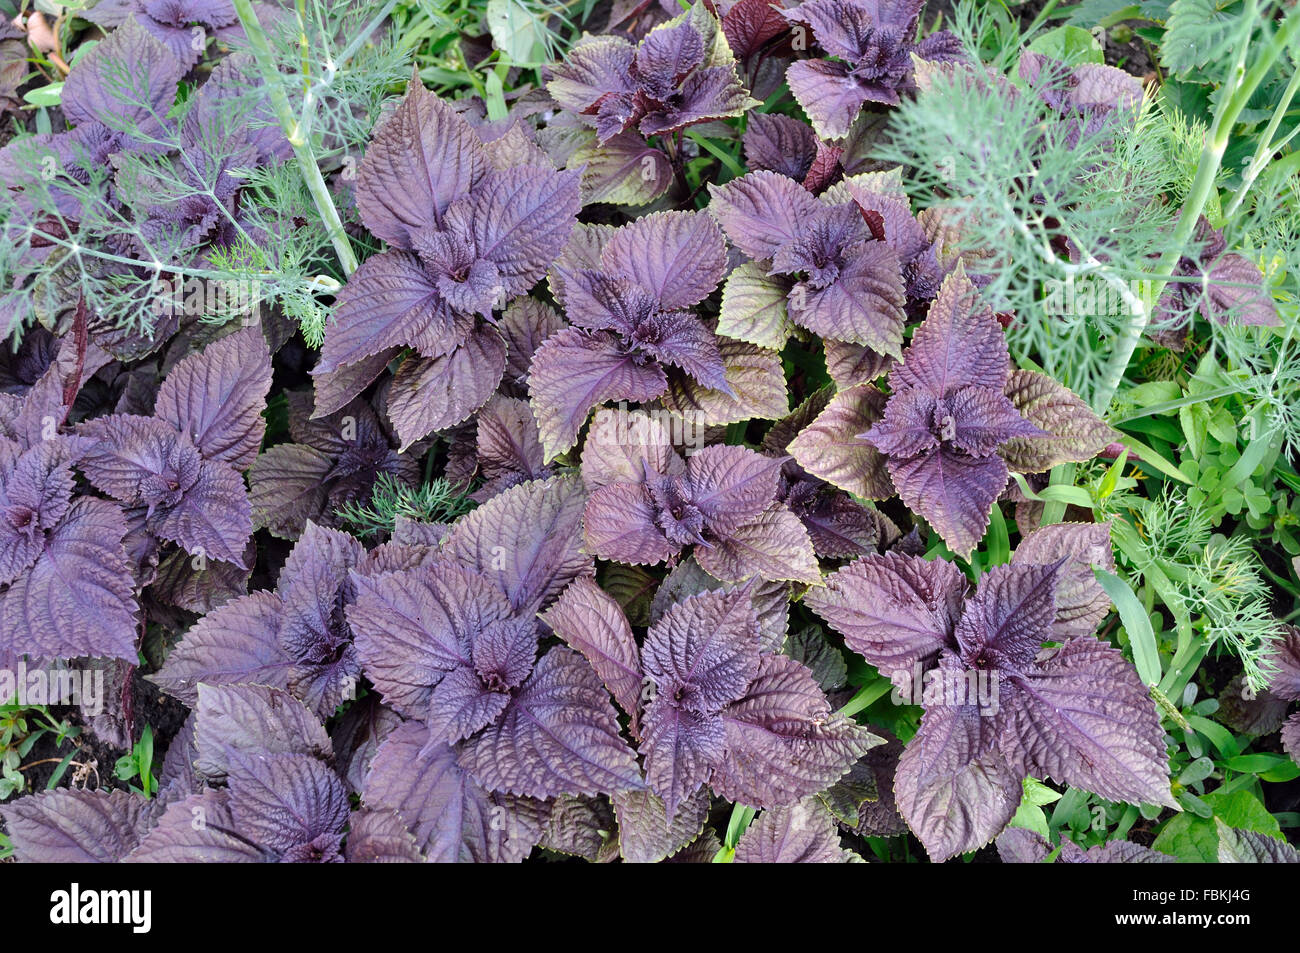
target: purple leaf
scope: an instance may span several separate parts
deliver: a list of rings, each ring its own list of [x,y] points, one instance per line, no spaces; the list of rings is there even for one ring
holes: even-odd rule
[[[127,532],[120,507],[107,501],[83,496],[75,500],[56,529],[47,536],[44,551],[32,567],[0,595],[0,656],[11,658],[25,654],[45,658],[116,658],[136,662],[137,610],[130,567],[121,541]]]
[[[894,785],[900,811],[935,863],[962,853],[974,850],[992,840],[1013,817],[1022,797],[1022,776],[1009,766],[996,746],[994,718],[982,716],[977,707],[969,706],[928,705],[919,730],[900,758]]]
[[[807,669],[787,656],[761,656],[759,672],[744,698],[721,712],[726,728],[726,758],[715,770],[710,783],[715,792],[726,799],[762,808],[782,806],[823,789],[843,776],[858,759],[882,739],[833,712]]]
[[[653,293],[662,308],[669,310],[686,308],[699,303],[716,288],[726,269],[726,250],[723,235],[708,216],[700,212],[659,212],[640,218],[613,233],[603,251],[602,262],[606,271],[629,279]]]
[[[227,336],[210,345],[202,352],[189,355],[170,371],[158,391],[154,414],[188,436],[206,460],[226,462],[238,471],[247,470],[257,456],[265,429],[262,413],[271,384],[271,357],[259,327],[253,326]]]
[[[1020,697],[1002,739],[1008,758],[1029,775],[1052,778],[1111,800],[1177,806],[1170,792],[1163,730],[1154,704],[1132,666],[1116,648],[1087,636],[1068,640],[1054,656],[1014,680]]]
[[[822,204],[799,184],[775,172],[759,171],[731,181],[722,186],[709,185],[712,199],[708,207],[709,213],[715,217],[733,244],[754,259],[770,259],[780,247],[796,240],[802,236],[805,223],[819,215],[823,209]]]
[[[215,685],[232,685],[245,682],[284,688],[291,660],[277,640],[281,610],[279,597],[269,592],[254,592],[230,601],[200,619],[171,651],[161,669],[149,678],[166,691],[193,708],[197,702],[199,682]]]
[[[942,560],[928,561],[917,557],[890,553],[863,557],[826,578],[826,587],[809,591],[804,602],[845,638],[845,645],[887,676],[912,671],[914,665],[923,664],[943,648],[955,646],[953,633],[961,612],[967,585],[964,575],[951,563]]]
[[[1047,565],[994,566],[981,576],[974,596],[967,600],[965,610],[955,629],[963,661],[975,670],[995,667],[1002,670],[1019,670],[1030,664],[1039,652],[1056,616],[1055,594],[1062,564],[1059,560]]]
[[[793,863],[839,863],[845,861],[845,852],[841,849],[835,819],[818,800],[810,798],[789,806],[773,808],[764,812],[742,835],[736,847],[734,863],[788,864]]]
[[[397,248],[410,249],[412,232],[431,226],[440,226],[446,209],[458,198],[469,193],[489,171],[489,162],[480,140],[473,128],[439,97],[425,89],[418,78],[413,78],[400,105],[376,130],[357,173],[356,202],[365,226],[378,237]]]
[[[28,863],[111,863],[119,861],[137,845],[147,821],[144,815],[148,801],[122,790],[98,791],[72,789],[47,791],[13,800],[0,808],[17,860]]]
[[[451,559],[476,570],[499,585],[515,612],[529,616],[547,606],[573,579],[594,574],[593,559],[582,551],[580,525],[586,494],[580,481],[572,477],[558,477],[512,487],[461,519],[453,529],[444,546]]]
[[[888,460],[889,473],[901,499],[912,509],[927,519],[957,555],[967,556],[981,540],[989,523],[992,506],[1005,487],[1008,477],[1007,467],[1000,457],[977,458],[942,447],[936,451],[922,456]]]
[[[637,734],[637,724],[643,680],[638,647],[627,619],[617,602],[591,579],[581,576],[570,584],[542,618],[561,640],[585,657],[622,710],[631,718],[633,734]]]
[[[667,383],[663,370],[655,364],[639,365],[632,355],[623,351],[614,336],[606,332],[591,333],[573,329],[565,329],[552,336],[536,351],[529,373],[529,387],[533,412],[537,419],[548,462],[577,443],[579,431],[593,408],[613,399],[641,402],[651,400],[663,393]]]
[[[1114,572],[1115,562],[1110,543],[1110,523],[1061,523],[1041,527],[1023,538],[1013,554],[1012,565],[1051,564],[1064,557],[1067,561],[1060,570],[1056,590],[1056,614],[1051,632],[1057,641],[1092,634],[1110,609],[1111,601],[1094,576],[1093,566]]]
[[[397,811],[430,862],[521,862],[530,852],[542,832],[532,821],[534,812],[509,797],[487,793],[456,763],[456,751],[444,745],[429,745],[427,729],[417,721],[401,725],[387,738],[375,756],[362,794],[367,807]]]
[[[434,358],[409,356],[398,369],[388,396],[388,413],[401,443],[400,450],[405,451],[414,443],[434,431],[442,430],[461,422],[478,410],[497,388],[506,367],[506,344],[495,327],[485,325],[474,332],[458,347],[445,356]]]
[[[820,585],[821,575],[810,537],[798,518],[781,504],[774,504],[761,514],[721,536],[711,547],[696,547],[695,557],[704,570],[724,582],[740,582],[753,576],[766,581],[785,580],[813,585]]]
[[[641,787],[642,783],[632,752],[619,735],[616,714],[598,676],[582,656],[565,647],[553,648],[539,660],[529,680],[515,693],[501,721],[465,742],[458,761],[486,788],[525,796],[546,798],[564,794],[596,794]]]

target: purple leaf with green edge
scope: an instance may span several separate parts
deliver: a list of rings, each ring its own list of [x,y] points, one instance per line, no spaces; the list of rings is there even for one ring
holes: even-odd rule
[[[67,76],[60,100],[65,117],[74,125],[97,123],[144,140],[164,134],[162,124],[173,105],[179,82],[187,70],[187,64],[181,62],[167,48],[132,20],[115,30],[85,56]]]
[[[1063,560],[1044,565],[992,566],[979,580],[975,594],[966,601],[965,610],[954,631],[964,663],[974,669],[996,668],[1003,671],[1018,671],[1029,665],[1040,651],[1056,615],[1055,593]]]
[[[231,812],[238,832],[277,854],[285,855],[308,846],[319,849],[323,844],[312,842],[333,840],[332,849],[337,852],[337,840],[347,822],[349,811],[347,795],[341,781],[332,769],[316,758],[300,754],[273,754],[238,752],[231,755],[228,778]]]
[[[69,789],[47,791],[15,799],[0,808],[17,861],[27,863],[113,863],[119,861],[135,848],[147,825],[146,809],[149,801],[123,790],[101,791]]]
[[[1079,398],[1062,385],[1043,374],[1022,370],[1012,370],[1004,392],[1020,414],[1032,424],[1045,432],[1046,436],[1013,438],[998,449],[1012,471],[1023,473],[1045,472],[1058,464],[1089,461],[1117,437],[1115,431],[1103,421]]]
[[[420,863],[423,859],[413,837],[398,814],[392,811],[358,811],[352,815],[345,851],[345,858],[347,863]]]
[[[817,799],[807,798],[792,805],[773,808],[762,813],[757,820],[746,829],[736,846],[735,863],[789,864],[796,863],[843,863],[847,857],[840,845],[835,819]]]
[[[1005,488],[1008,477],[1007,466],[1000,457],[977,458],[942,446],[936,451],[917,457],[888,459],[889,473],[901,499],[930,523],[958,556],[968,556],[984,536],[995,501]]]
[[[662,150],[648,144],[643,137],[633,132],[625,132],[614,136],[602,143],[593,133],[591,141],[575,150],[568,160],[567,167],[582,170],[581,193],[583,206],[601,203],[630,206],[646,205],[663,195],[672,184],[673,176],[671,160]]]
[[[669,476],[681,476],[686,467],[675,449],[671,432],[658,417],[643,412],[620,409],[600,409],[593,417],[582,451],[581,470],[584,485],[593,492],[603,486],[618,483],[639,483],[644,480],[647,466],[654,473]]]
[[[180,643],[173,648],[162,667],[148,679],[192,708],[197,704],[199,684],[226,685],[249,683],[285,688],[291,659],[277,641],[282,604],[274,593],[258,591],[232,600],[206,615],[187,631]]]
[[[388,251],[368,258],[339,293],[327,327],[320,360],[312,373],[318,378],[336,375],[340,371],[397,346],[411,346],[424,356],[437,357],[449,353],[465,340],[474,325],[470,319],[454,313],[446,303],[433,278],[414,255],[399,251]],[[367,381],[361,382],[349,399],[367,385]]]
[[[890,382],[895,392],[916,388],[924,389],[938,398],[946,398],[966,386],[997,386],[1006,380],[1010,370],[1010,362],[1004,333],[991,309],[979,303],[977,290],[966,276],[963,266],[959,265],[945,280],[926,317],[913,336],[903,362],[891,371]]]
[[[670,820],[662,798],[649,789],[620,791],[612,795],[610,800],[617,822],[619,852],[626,863],[657,863],[680,852],[705,830],[710,803],[707,789],[701,788],[683,802]]]
[[[582,550],[581,523],[586,494],[581,482],[571,475],[522,484],[510,489],[458,520],[444,545],[450,558],[483,574],[502,589],[516,613],[529,616],[549,605],[575,578],[594,574],[594,560]]]
[[[809,671],[802,665],[783,655],[762,655],[758,673],[743,698],[720,713],[726,727],[726,757],[714,770],[710,783],[715,793],[729,800],[761,808],[781,806],[820,791],[843,776],[860,757],[883,739],[833,712]]]
[[[685,373],[673,371],[669,373],[667,392],[662,396],[664,408],[697,426],[722,425],[752,419],[777,419],[789,413],[789,398],[780,356],[777,352],[743,342],[720,339],[718,349],[724,366],[726,382],[732,393],[706,387]]]
[[[845,259],[832,283],[821,289],[796,285],[788,297],[790,318],[797,324],[825,338],[864,345],[889,356],[899,356],[902,348],[905,298],[902,274],[896,252],[882,242],[868,242],[859,247],[846,250]]]
[[[427,728],[417,722],[406,722],[391,733],[375,755],[363,789],[363,801],[367,807],[396,811],[430,862],[518,863],[528,856],[541,834],[538,807],[485,791],[456,763],[457,751],[445,745],[429,745]]]
[[[370,580],[354,575],[359,595],[346,612],[364,672],[389,705],[408,717],[425,718],[433,689],[444,676],[457,669],[473,666],[472,645],[475,635],[486,628],[510,625],[514,616],[504,594],[482,575],[455,565],[437,564],[406,572],[381,575]]]
[[[616,600],[589,578],[580,577],[571,583],[541,618],[565,644],[581,653],[600,677],[605,687],[631,721],[632,735],[637,736],[641,692],[643,679],[638,646],[626,616]]]
[[[721,536],[709,547],[696,547],[695,557],[703,569],[724,582],[740,582],[754,576],[766,581],[789,581],[818,586],[822,578],[811,539],[800,520],[783,505],[774,504],[758,516]]]
[[[778,481],[783,459],[764,456],[744,447],[718,445],[704,448],[691,456],[687,463],[687,477],[692,489],[691,500],[714,532],[724,532],[749,522],[765,511],[777,495]]]
[[[463,343],[447,355],[435,358],[410,355],[399,367],[387,396],[389,417],[399,438],[402,452],[432,432],[446,429],[467,419],[486,402],[501,381],[506,365],[506,344],[495,327],[484,325],[469,335]]]
[[[955,648],[954,630],[961,615],[968,581],[954,564],[941,560],[929,561],[913,556],[888,553],[863,557],[825,578],[826,586],[809,591],[803,602],[845,639],[845,645],[887,676],[911,672],[916,664],[925,664],[943,648]]]
[[[319,719],[285,690],[261,684],[212,685],[204,684],[198,689],[195,707],[195,766],[199,773],[213,780],[231,773],[231,757],[240,753],[293,754],[329,760],[333,753],[332,743]]]
[[[1022,774],[1009,765],[996,745],[994,718],[983,717],[974,706],[931,705],[926,708],[918,733],[907,746],[899,761],[894,788],[900,812],[934,863],[979,848],[993,839],[1014,816],[1022,797]]]
[[[1092,573],[1094,567],[1114,572],[1115,561],[1110,542],[1110,523],[1061,523],[1041,527],[1021,539],[1012,556],[1012,565],[1051,564],[1064,557],[1068,560],[1061,568],[1055,592],[1056,612],[1051,634],[1058,640],[1093,634],[1110,609],[1111,601]]]
[[[469,193],[489,173],[489,164],[484,147],[474,129],[443,100],[425,89],[418,78],[413,78],[399,107],[376,128],[359,168],[356,186],[356,202],[364,224],[373,234],[397,248],[409,249],[412,233],[423,228],[441,226],[445,211],[456,199]]]
[[[515,693],[501,720],[464,742],[458,761],[486,788],[529,797],[549,798],[562,794],[598,794],[643,786],[633,753],[619,735],[616,713],[598,676],[581,655],[565,647],[555,647],[539,660],[527,682]]]
[[[1300,852],[1285,841],[1254,831],[1231,828],[1220,819],[1216,819],[1218,842],[1217,859],[1219,863],[1300,863]]]
[[[717,286],[726,269],[726,250],[724,237],[712,219],[702,212],[658,212],[638,219],[613,233],[604,247],[601,260],[605,271],[626,278],[651,292],[664,310],[676,310],[690,307],[705,299]]]
[[[869,99],[846,64],[817,59],[794,61],[787,70],[786,77],[792,94],[812,122],[819,136],[829,139],[838,139],[847,136],[862,107]]]
[[[793,332],[794,324],[787,312],[787,298],[792,286],[791,281],[783,276],[768,277],[766,267],[754,262],[745,262],[733,269],[724,284],[717,328],[718,335],[774,350],[782,349]]]
[[[529,388],[533,413],[537,419],[547,460],[551,460],[573,446],[591,410],[610,400],[649,401],[662,394],[668,385],[664,370],[655,364],[638,365],[636,357],[623,349],[615,336],[607,332],[591,333],[575,329],[564,329],[552,336],[536,351],[529,373]]]
[[[247,470],[256,458],[265,430],[262,414],[271,385],[271,356],[260,328],[254,325],[211,343],[202,353],[192,353],[171,369],[158,391],[154,414],[188,437],[207,460],[227,463],[238,471]]]
[[[72,502],[62,520],[46,538],[43,552],[33,565],[0,595],[0,656],[11,659],[24,654],[40,658],[116,658],[136,662],[137,612],[131,569],[121,541],[127,532],[121,509],[108,501],[82,496]]]
[[[158,822],[142,839],[139,846],[123,860],[129,863],[255,863],[274,861],[274,855],[234,832],[236,824],[230,808],[230,797],[226,789],[209,789],[168,805]],[[195,818],[203,818],[203,824],[195,824]]]
[[[886,403],[884,395],[871,384],[863,384],[838,393],[814,422],[790,442],[788,449],[800,466],[813,475],[857,496],[869,499],[885,499],[895,493],[886,465],[886,457],[859,436],[882,417]]]
[[[1013,677],[1017,698],[1003,734],[1002,745],[1008,759],[1027,775],[1052,778],[1112,800],[1177,807],[1170,791],[1163,732],[1156,708],[1132,666],[1116,648],[1087,635],[1067,641],[1053,657]]]
[[[818,140],[810,126],[792,117],[776,114],[756,112],[749,116],[747,127],[742,139],[748,167],[754,171],[772,171],[801,183],[812,166],[818,151]]]
[[[761,260],[769,259],[783,246],[802,237],[805,223],[819,215],[825,207],[798,183],[775,172],[760,171],[751,173],[720,186],[709,185],[711,200],[707,210],[719,223],[732,243],[751,258]]]

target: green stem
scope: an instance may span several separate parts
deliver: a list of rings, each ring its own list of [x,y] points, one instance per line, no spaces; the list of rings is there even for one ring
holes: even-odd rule
[[[1153,269],[1160,274],[1172,272],[1192,238],[1198,221],[1212,193],[1232,129],[1251,96],[1300,30],[1300,16],[1290,13],[1253,68],[1246,72],[1245,63],[1250,37],[1243,39],[1206,138],[1194,178],[1186,198],[1170,244]],[[1101,385],[1094,396],[1093,409],[1103,414],[1118,390],[1133,354],[1150,320],[1150,307],[1144,306],[1122,329],[1113,344],[1112,354],[1105,367]],[[1166,282],[1157,281],[1147,299],[1153,303],[1159,301]],[[1253,29],[1255,3],[1251,3],[1242,15]]]
[[[275,114],[293,149],[305,184],[311,196],[346,276],[350,276],[358,268],[358,261],[348,239],[341,220],[307,139],[303,133],[301,124],[294,116],[282,84],[268,40],[250,0],[232,0],[269,93]]]
[[[1300,88],[1300,70],[1295,70],[1265,130],[1261,135],[1256,154],[1243,172],[1243,182],[1225,212],[1225,218],[1229,219],[1237,212],[1257,177],[1269,163],[1273,155],[1287,143],[1295,134],[1295,129],[1282,141],[1274,143],[1274,137],[1297,92]]]

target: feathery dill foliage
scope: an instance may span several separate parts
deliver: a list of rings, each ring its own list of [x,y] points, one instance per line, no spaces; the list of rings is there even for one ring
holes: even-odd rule
[[[451,522],[476,507],[477,503],[464,493],[464,487],[443,478],[435,478],[418,487],[412,487],[384,472],[375,481],[369,502],[351,501],[335,509],[336,516],[358,536],[371,537],[393,532],[397,517],[402,517],[422,522]]]
[[[1170,154],[1182,156],[1189,133],[1173,130],[1167,114],[1147,99],[1130,121],[1121,115],[1097,129],[1081,131],[1077,124],[1063,123],[1040,98],[1027,94],[1011,98],[994,83],[974,83],[964,76],[935,74],[926,88],[892,113],[889,138],[875,157],[915,171],[904,179],[917,207],[939,204],[953,209],[962,226],[962,249],[983,255],[979,271],[991,279],[985,293],[997,307],[1016,311],[1018,318],[1007,331],[1012,354],[1026,356],[1088,400],[1108,355],[1101,341],[1129,319],[1134,278],[1143,277],[1142,263],[1165,250],[1177,210],[1162,197],[1184,183],[1188,162],[1170,162]],[[1048,309],[1049,290],[1070,280],[1079,288],[1085,281],[1105,307]],[[1073,264],[1062,252],[1062,237],[1078,248],[1079,260]]]
[[[255,112],[266,109],[267,91],[254,67],[236,84],[247,93],[224,98],[227,125],[185,120],[200,104],[194,90],[182,85],[177,102],[162,116],[137,78],[114,65],[104,87],[124,116],[146,115],[155,121],[124,123],[134,148],[114,154],[112,164],[83,161],[85,176],[39,175],[50,154],[34,139],[15,144],[17,161],[35,172],[24,180],[22,204],[4,203],[0,221],[0,314],[18,315],[12,333],[34,318],[51,327],[83,294],[97,323],[148,337],[174,290],[194,279],[239,290],[232,307],[208,308],[201,318],[219,324],[261,302],[279,302],[302,326],[309,344],[320,345],[327,308],[318,297],[336,292],[343,278],[317,211],[293,161],[254,165],[241,138],[222,136],[222,128],[260,125]],[[380,4],[333,6],[313,0],[298,4],[296,15],[282,18],[269,38],[301,134],[326,172],[333,173],[335,196],[346,193],[384,98],[406,78],[407,56],[393,41],[376,37]],[[169,220],[168,211],[196,201],[213,210],[223,237],[196,250],[190,223]],[[49,246],[39,263],[10,249],[19,245]],[[229,198],[233,180],[242,190],[238,204]]]
[[[1160,590],[1161,598],[1175,614],[1190,619],[1209,645],[1224,647],[1241,662],[1246,679],[1258,692],[1264,689],[1275,666],[1269,655],[1273,643],[1281,634],[1280,625],[1269,607],[1270,589],[1262,576],[1260,560],[1248,536],[1225,537],[1215,531],[1217,520],[1204,504],[1192,503],[1177,489],[1168,487],[1158,496],[1148,499],[1118,493],[1112,498],[1109,516],[1124,506],[1130,508],[1138,520],[1139,532],[1123,551],[1136,574],[1148,583],[1157,574],[1170,582]]]

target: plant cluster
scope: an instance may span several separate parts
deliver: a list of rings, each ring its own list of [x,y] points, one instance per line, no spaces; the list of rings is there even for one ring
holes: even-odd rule
[[[1041,33],[1013,58],[979,57],[999,23],[960,12],[946,31],[926,27],[922,0],[700,0],[677,12],[644,3],[558,53],[574,23],[524,2],[510,31],[488,12],[496,51],[460,98],[442,38],[408,64],[385,30],[420,23],[395,3],[335,20],[321,4],[100,2],[88,20],[111,29],[69,69],[59,104],[68,129],[21,136],[2,149],[5,312],[18,333],[0,365],[0,666],[104,666],[116,699],[147,682],[190,711],[176,736],[160,740],[128,710],[78,716],[119,737],[118,788],[58,787],[0,805],[13,853],[27,861],[515,862],[543,854],[606,861],[835,862],[896,859],[917,841],[935,863],[983,849],[1009,863],[1294,859],[1261,785],[1300,777],[1300,645],[1273,597],[1300,590],[1252,541],[1284,503],[1293,380],[1268,363],[1289,344],[1296,317],[1268,255],[1281,218],[1254,207],[1251,238],[1209,198],[1221,150],[1179,166],[1188,125],[1066,28]],[[1063,323],[1114,353],[1067,375],[1058,371],[1048,281],[1099,282],[1130,309],[1092,325],[1073,313]],[[252,293],[173,307],[188,280],[258,282]],[[1300,20],[1281,12],[1254,42],[1268,71]],[[1221,82],[1229,111],[1264,80],[1239,70]],[[17,790],[8,751],[28,728],[4,725],[6,796]],[[320,30],[322,62],[299,55]],[[1280,750],[1244,750],[1277,731]]]

